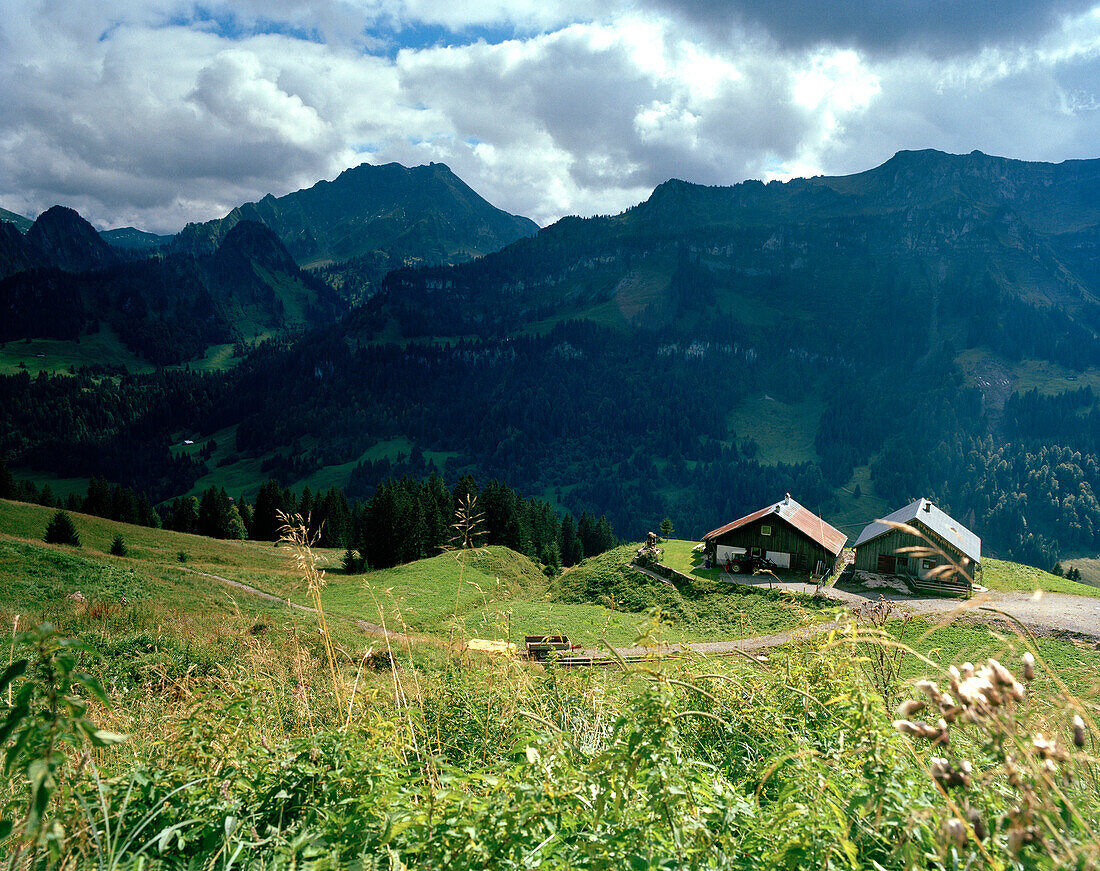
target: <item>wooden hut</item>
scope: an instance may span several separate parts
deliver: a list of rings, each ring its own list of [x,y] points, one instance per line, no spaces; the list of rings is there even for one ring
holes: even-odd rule
[[[973,580],[981,565],[981,541],[975,534],[929,501],[922,498],[865,527],[856,541],[854,568],[858,571],[905,576],[917,590],[968,595],[971,591]],[[917,534],[896,527],[891,524],[903,524],[915,530]],[[924,552],[913,553],[906,548],[921,548]]]
[[[728,562],[750,566],[755,559],[766,558],[781,568],[821,575],[831,571],[848,538],[787,495],[783,500],[711,531],[703,539],[706,553],[719,566]]]

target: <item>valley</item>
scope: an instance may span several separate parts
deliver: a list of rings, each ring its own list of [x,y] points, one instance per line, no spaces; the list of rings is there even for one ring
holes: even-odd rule
[[[1100,176],[1091,161],[1032,165],[983,155],[902,152],[880,167],[852,176],[711,188],[671,181],[619,216],[563,220],[472,261],[434,241],[415,255],[398,236],[366,236],[402,257],[370,279],[371,292],[351,299],[338,275],[338,251],[341,222],[368,212],[395,216],[433,208],[508,224],[442,168],[363,167],[288,197],[243,206],[219,222],[191,227],[148,264],[79,232],[88,250],[65,248],[71,264],[128,257],[144,293],[166,263],[196,263],[239,236],[212,266],[238,283],[230,293],[212,289],[208,327],[163,300],[151,306],[139,340],[131,322],[104,317],[98,331],[60,340],[28,335],[5,343],[0,353],[9,373],[130,372],[124,392],[160,392],[166,352],[144,359],[141,342],[173,343],[174,366],[194,382],[167,389],[167,406],[180,411],[105,428],[96,438],[114,439],[120,425],[155,430],[156,457],[121,483],[150,490],[157,501],[217,484],[249,498],[272,471],[285,487],[342,486],[364,495],[389,475],[497,476],[572,513],[606,514],[619,534],[636,537],[670,514],[683,531],[701,535],[713,520],[788,491],[854,532],[878,513],[920,494],[976,520],[991,551],[1049,569],[1062,560],[1092,578],[1100,511],[1095,421],[1100,364],[1099,311],[1087,233]],[[0,447],[21,475],[73,475],[43,453],[9,440]],[[1039,426],[1043,406],[1073,394],[1078,425]],[[79,218],[63,213],[27,245],[57,245]],[[217,454],[201,460],[166,450],[183,432],[198,445],[217,441]],[[87,296],[105,280],[62,272],[56,292]],[[301,230],[311,220],[326,265],[302,272],[292,259],[310,263]],[[1032,416],[1005,421],[1005,408],[1034,389]],[[5,279],[18,300],[31,291],[22,272]],[[120,464],[105,457],[83,473],[117,475]],[[211,398],[189,406],[172,395],[179,389]],[[66,431],[38,429],[38,438],[71,441]],[[1029,522],[1013,507],[1027,489]],[[123,297],[106,288],[93,306]],[[1007,461],[1012,481],[994,471]]]

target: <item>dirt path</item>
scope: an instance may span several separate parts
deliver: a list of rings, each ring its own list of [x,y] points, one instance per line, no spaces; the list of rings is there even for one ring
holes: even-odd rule
[[[841,628],[842,624],[836,621],[823,622],[767,635],[722,641],[674,643],[655,647],[638,647],[614,648],[616,654],[626,659],[640,659],[649,656],[666,656],[688,652],[721,656],[755,652],[782,645],[799,638],[806,638]],[[599,658],[608,656],[606,649],[593,648],[582,651],[579,656]]]
[[[1031,593],[990,591],[978,594],[967,600],[948,599],[937,597],[913,598],[888,590],[857,591],[833,588],[819,588],[804,582],[738,581],[749,586],[764,587],[812,595],[816,592],[854,610],[879,601],[880,595],[899,609],[918,616],[973,620],[984,622],[1005,621],[1007,617],[1018,621],[1037,635],[1065,634],[1082,639],[1100,642],[1100,599],[1047,592],[1038,597]],[[728,641],[674,643],[653,648],[641,647],[615,648],[615,653],[626,659],[640,659],[649,656],[673,655],[685,652],[719,656],[752,653],[840,628],[842,624],[835,620],[772,634]],[[607,650],[587,649],[578,655],[604,660],[608,658]]]
[[[1100,599],[1047,592],[1038,597],[1031,593],[990,591],[978,594],[967,600],[947,599],[936,597],[914,598],[889,590],[854,590],[818,587],[805,583],[745,579],[737,583],[812,595],[817,593],[855,610],[884,598],[900,609],[918,616],[939,616],[948,619],[960,618],[988,622],[1013,618],[1040,635],[1063,634],[1100,642]],[[767,635],[722,641],[674,643],[653,648],[643,647],[614,648],[617,654],[626,659],[644,658],[648,655],[667,655],[685,652],[723,656],[760,651],[839,628],[841,623],[830,621]],[[265,600],[282,603],[303,612],[316,613],[314,608],[292,602],[238,581],[180,566],[180,570],[212,579]],[[340,614],[332,614],[370,633],[403,643],[419,640],[371,622]],[[596,659],[607,657],[607,651],[590,647],[577,655]]]
[[[820,589],[819,594],[852,608],[858,608],[885,599],[899,609],[915,615],[973,619],[989,622],[1004,619],[1003,614],[1020,622],[1036,633],[1044,635],[1063,633],[1100,642],[1100,598],[1057,593],[1043,593],[1037,597],[1034,593],[1019,591],[990,591],[978,593],[968,600],[935,597],[920,597],[908,596],[889,589],[872,590],[830,587]],[[757,579],[737,582],[757,587],[768,587],[813,595],[817,588],[809,584],[789,582],[769,582]]]
[[[312,607],[298,604],[238,581],[213,574],[184,567],[179,567],[182,571],[216,580],[230,587],[238,589],[265,600],[280,603],[288,606],[293,609],[316,614],[316,609]],[[417,640],[406,634],[389,630],[378,624],[337,613],[331,613],[326,610],[326,615],[349,621],[358,627],[371,634],[382,636],[401,643]]]

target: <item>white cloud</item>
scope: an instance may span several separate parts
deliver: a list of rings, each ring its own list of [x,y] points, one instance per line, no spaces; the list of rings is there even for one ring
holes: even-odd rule
[[[880,39],[876,51],[762,36],[726,28],[705,30],[675,2],[591,4],[578,2],[386,0],[215,0],[202,8],[181,0],[120,0],[116,3],[0,0],[0,206],[33,215],[57,201],[72,205],[100,225],[130,224],[164,232],[223,213],[244,200],[292,191],[362,161],[445,162],[492,203],[546,223],[566,213],[614,213],[646,197],[655,185],[672,176],[709,184],[733,183],[744,178],[864,170],[903,148],[935,147],[956,151],[981,150],[1032,159],[1094,156],[1099,128],[1100,16],[1087,10],[1045,31],[975,46],[960,38],[948,58]]]

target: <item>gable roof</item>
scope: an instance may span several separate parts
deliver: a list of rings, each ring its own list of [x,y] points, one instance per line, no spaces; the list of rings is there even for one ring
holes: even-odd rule
[[[955,548],[975,563],[981,563],[981,541],[979,537],[944,512],[928,500],[921,498],[887,516],[880,521],[875,521],[867,525],[860,534],[855,544],[856,548],[891,531],[894,527],[886,522],[921,525],[938,536],[948,544]]]
[[[783,500],[711,531],[704,536],[704,541],[741,527],[770,514],[774,514],[832,554],[839,554],[847,540],[847,536],[822,520],[788,495]]]

